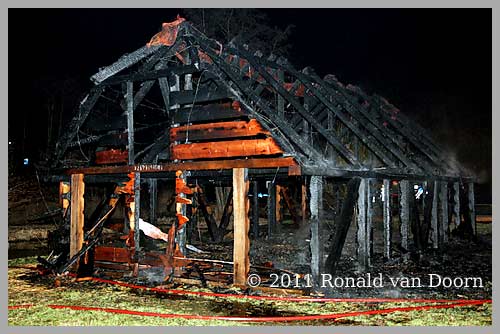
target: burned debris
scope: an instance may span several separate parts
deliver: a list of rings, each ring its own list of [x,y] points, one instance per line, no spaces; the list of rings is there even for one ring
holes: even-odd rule
[[[52,257],[39,261],[59,274],[76,267],[81,275],[90,275],[95,268],[117,270],[138,278],[143,273],[161,270],[161,281],[198,279],[205,285],[209,282],[246,286],[249,271],[287,271],[285,267],[253,263],[250,258],[250,237],[255,240],[265,237],[271,244],[286,211],[294,228],[308,231],[310,236],[308,261],[313,281],[322,273],[335,274],[350,225],[356,222],[357,262],[360,270],[368,270],[373,256],[374,200],[382,204],[384,256],[388,260],[400,255],[402,262],[430,247],[439,248],[447,242],[451,228],[471,235],[475,234],[474,179],[438,146],[426,131],[382,97],[367,94],[358,87],[341,83],[332,74],[322,78],[309,67],[298,71],[285,58],[253,52],[243,46],[223,45],[206,37],[183,18],[169,23],[143,47],[121,58],[92,76],[94,86],[80,104],[74,117],[57,143],[47,179],[60,181],[60,196],[64,222],[58,232],[61,237]],[[203,219],[212,244],[233,237],[232,261],[214,260],[190,243],[194,240],[202,241],[198,233]],[[158,196],[168,188],[176,217],[160,229]],[[106,188],[106,197],[94,208],[87,206],[85,188],[94,185]],[[330,214],[335,222],[326,253],[321,227],[324,217]],[[207,190],[215,185],[229,189],[214,202]],[[324,208],[326,188],[334,189],[334,208]],[[399,233],[397,245],[393,243],[394,217],[398,217]],[[423,196],[416,200],[414,184],[423,185]],[[266,229],[260,224],[264,198]],[[120,224],[109,218],[121,215]],[[201,256],[188,257],[188,250]]]

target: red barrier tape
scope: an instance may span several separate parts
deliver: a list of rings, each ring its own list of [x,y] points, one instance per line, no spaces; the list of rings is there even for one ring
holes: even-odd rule
[[[406,312],[433,309],[438,309],[459,307],[491,303],[491,300],[472,300],[448,304],[415,306],[411,307],[398,307],[386,309],[341,313],[331,314],[315,315],[272,317],[242,317],[220,316],[189,315],[183,314],[172,314],[152,312],[131,311],[131,310],[108,308],[67,305],[47,305],[47,307],[54,309],[68,309],[82,311],[98,311],[119,314],[168,318],[178,318],[196,320],[221,320],[230,321],[253,322],[282,322],[299,321],[322,320],[331,320],[348,317],[384,314],[396,312]],[[31,304],[23,305],[10,306],[8,310],[33,307],[35,305]]]

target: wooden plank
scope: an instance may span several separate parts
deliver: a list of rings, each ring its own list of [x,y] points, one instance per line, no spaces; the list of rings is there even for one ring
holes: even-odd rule
[[[256,119],[251,119],[248,121],[235,121],[211,123],[197,124],[175,127],[170,129],[170,142],[179,142],[205,140],[238,137],[249,137],[261,135],[270,135],[269,131],[265,130]]]
[[[307,195],[306,178],[302,178],[301,187],[301,211],[302,221],[303,225],[306,221],[307,219]]]
[[[282,222],[283,219],[282,214],[282,206],[281,204],[282,200],[282,196],[281,194],[282,190],[282,186],[278,185],[276,185],[276,208],[275,213],[276,221],[278,224]]]
[[[403,258],[406,262],[409,258],[409,253],[408,255],[409,247],[408,241],[409,237],[410,211],[409,195],[411,197],[409,181],[407,180],[402,180],[399,182],[400,194],[400,229],[401,243],[401,247],[405,253],[403,254]]]
[[[228,99],[233,97],[225,88],[210,89],[204,88],[200,88],[197,93],[193,90],[185,91],[173,91],[171,88],[170,95],[170,108],[179,108],[180,105],[197,103],[215,101]]]
[[[199,143],[172,145],[171,148],[171,155],[173,160],[187,160],[204,159],[237,157],[246,157],[264,155],[274,155],[284,153],[284,152],[271,137],[264,139],[241,140],[231,141],[226,141]]]
[[[234,264],[233,269],[233,284],[237,286],[246,286],[246,282],[250,266],[249,255],[250,245],[248,235],[249,228],[248,209],[249,209],[248,194],[249,183],[248,178],[248,169],[244,168],[235,168],[233,171],[233,195],[234,217],[234,241],[233,260]]]
[[[82,247],[84,238],[84,191],[85,193],[84,174],[72,174],[71,177],[71,209],[70,232],[70,258],[79,252]]]
[[[392,225],[391,200],[390,192],[391,188],[391,181],[388,179],[384,179],[383,182],[383,226],[384,230],[383,234],[384,240],[384,257],[389,260],[392,256],[391,251],[391,243],[392,231],[391,229]]]
[[[282,157],[278,158],[265,158],[239,159],[215,161],[207,161],[189,162],[173,163],[151,164],[141,164],[133,166],[117,166],[95,167],[70,169],[65,173],[72,174],[82,173],[87,174],[112,174],[127,173],[135,171],[139,171],[144,173],[165,172],[172,172],[180,169],[191,170],[216,170],[238,168],[270,168],[296,166],[297,164],[293,157]]]
[[[134,117],[133,94],[133,82],[128,80],[126,87],[126,97],[127,111],[126,109],[127,117],[127,123],[128,145],[128,161],[129,165],[134,165]]]
[[[94,261],[98,261],[117,262],[126,263],[130,262],[130,252],[126,248],[112,247],[100,246],[96,246],[94,254]]]

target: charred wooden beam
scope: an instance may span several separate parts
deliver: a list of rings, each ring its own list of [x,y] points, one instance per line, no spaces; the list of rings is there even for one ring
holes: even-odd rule
[[[322,186],[322,181],[321,177],[317,176],[311,176],[310,185],[310,214],[311,212],[310,221],[310,241],[311,263],[310,265],[313,281],[317,286],[319,283],[320,272],[321,264],[321,255],[320,236],[319,238],[320,230],[320,198],[319,194],[321,190]]]
[[[211,89],[205,88],[201,88],[196,92],[192,90],[186,91],[175,91],[171,90],[169,96],[170,108],[179,108],[180,105],[197,103],[210,102],[228,99],[232,98],[232,94],[224,88]]]
[[[476,223],[475,199],[474,187],[474,183],[470,181],[467,185],[468,203],[468,213],[470,222],[472,229],[472,234],[475,235],[477,234]]]
[[[146,45],[142,47],[131,53],[121,57],[118,61],[109,66],[105,67],[91,77],[91,80],[97,84],[102,82],[108,78],[125,69],[139,62],[139,61],[163,48],[159,45],[153,46],[148,46]]]
[[[186,108],[181,108],[178,112],[173,115],[173,122],[181,124],[188,123],[198,123],[221,120],[239,119],[245,117],[249,114],[243,110],[239,108],[236,110],[229,107],[223,104],[211,104],[213,105],[201,106],[197,106]]]
[[[441,205],[440,234],[440,243],[443,244],[448,242],[449,228],[449,220],[448,197],[448,182],[441,182],[440,201]]]
[[[358,267],[360,271],[366,271],[371,265],[372,241],[372,214],[371,199],[372,195],[371,188],[371,179],[362,179],[360,183],[359,190],[357,208],[357,249]]]
[[[254,239],[258,239],[259,233],[259,212],[258,191],[258,181],[252,181],[252,234]]]
[[[269,120],[276,125],[283,131],[285,136],[293,141],[298,149],[307,157],[311,157],[321,161],[322,157],[320,153],[302,140],[295,130],[292,129],[287,122],[278,116],[272,109],[267,102],[252,92],[245,91],[245,85],[241,77],[234,73],[231,67],[225,63],[225,61],[219,58],[214,52],[210,51],[210,41],[205,37],[200,34],[193,32],[196,40],[206,51],[218,68],[212,66],[208,67],[227,87],[244,107],[257,119],[263,124],[263,119],[245,99],[244,96],[248,96],[262,111]],[[281,134],[277,134],[275,137],[284,148],[290,152],[296,151],[287,143],[287,140],[280,137]],[[238,86],[238,90],[228,85],[225,80],[226,76],[234,82]]]
[[[276,231],[276,185],[273,181],[269,181],[268,184],[268,201],[267,205],[268,229],[268,238],[272,238],[271,237]]]
[[[128,164],[133,166],[134,162],[134,114],[133,91],[133,82],[129,81],[128,80],[126,88],[127,116],[127,123],[128,145],[127,144],[128,151]]]
[[[163,78],[158,78],[158,82],[159,84],[160,90],[166,111],[168,112],[170,109],[170,87],[169,82],[167,77],[161,77]]]
[[[410,196],[412,196],[409,181],[407,180],[402,180],[399,182],[400,198],[400,211],[399,209],[400,217],[400,225],[401,247],[403,252],[403,258],[405,261],[409,259],[409,245],[408,241],[409,237],[410,213]]]
[[[391,184],[389,179],[384,179],[383,182],[383,227],[384,231],[383,235],[384,239],[384,257],[387,259],[391,259],[392,255],[391,253],[391,249],[392,229],[391,231],[392,224],[391,199]]]
[[[250,265],[249,257],[250,245],[248,234],[249,228],[248,209],[249,211],[248,192],[249,185],[248,176],[248,170],[244,168],[235,168],[233,171],[233,194],[234,216],[234,225],[233,276],[233,284],[239,286],[246,286]]]
[[[347,161],[353,165],[359,166],[359,163],[353,153],[346,148],[336,137],[331,136],[325,128],[313,117],[312,117],[308,111],[304,109],[300,102],[278,83],[252,56],[241,50],[242,53],[266,81],[270,85],[294,107],[311,126],[315,128],[317,132],[321,134],[329,143],[337,149],[342,156]],[[311,90],[312,86],[307,82],[301,81],[307,89]],[[289,67],[287,71],[291,71]],[[297,78],[301,79],[298,75]],[[294,76],[296,71],[294,71]]]
[[[432,245],[434,249],[440,248],[439,247],[439,232],[438,205],[439,187],[440,183],[438,181],[434,181],[434,184],[432,198],[431,218],[432,238]]]
[[[173,75],[180,75],[196,73],[200,70],[192,65],[182,65],[184,66],[170,67],[161,69],[157,69],[153,71],[135,73],[131,74],[110,77],[99,84],[102,85],[114,85],[119,84],[130,81],[134,82],[138,81],[141,82],[155,80],[159,78],[172,76]]]
[[[261,135],[270,135],[270,133],[262,127],[258,121],[254,119],[250,119],[248,122],[244,121],[237,121],[199,124],[187,125],[171,128],[170,133],[170,142],[178,142],[206,140],[226,138],[228,139],[232,137],[253,137]]]
[[[148,180],[149,188],[149,219],[151,223],[151,224],[155,225],[156,224],[157,216],[157,212],[156,214],[157,209],[158,187],[157,188],[158,181],[156,178],[152,178]]]
[[[265,139],[255,139],[235,141],[225,141],[209,142],[185,144],[171,145],[171,153],[172,159],[183,160],[223,158],[232,157],[246,157],[264,155],[271,155],[282,154],[283,150],[277,145],[273,138],[269,137]]]
[[[141,198],[141,173],[135,171],[134,176],[134,201],[135,205],[133,213],[135,222],[134,227],[134,262],[139,262],[140,258],[141,249],[140,244],[140,220]]]
[[[347,184],[347,189],[346,196],[343,201],[342,208],[340,214],[337,218],[335,223],[333,235],[329,252],[326,262],[326,271],[333,275],[335,275],[338,262],[341,256],[341,255],[352,219],[359,191],[361,178],[356,177],[349,180]]]
[[[455,229],[459,226],[461,222],[460,209],[460,185],[458,181],[453,183],[453,204],[454,226]]]

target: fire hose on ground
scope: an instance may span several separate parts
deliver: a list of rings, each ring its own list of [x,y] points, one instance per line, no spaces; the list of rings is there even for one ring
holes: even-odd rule
[[[166,294],[192,296],[236,298],[260,300],[273,301],[300,302],[313,302],[317,303],[340,302],[377,303],[431,303],[435,305],[423,305],[402,307],[341,313],[294,316],[250,317],[199,315],[161,313],[155,312],[145,312],[122,309],[68,305],[56,305],[52,304],[44,306],[53,309],[68,309],[82,311],[94,311],[141,316],[168,318],[178,318],[192,320],[218,320],[244,322],[283,322],[302,321],[325,320],[332,320],[349,317],[385,314],[396,312],[407,312],[434,309],[442,309],[469,306],[480,305],[492,303],[491,299],[474,300],[434,299],[377,298],[313,298],[293,297],[263,296],[209,292],[180,290],[151,287],[116,281],[98,278],[90,278],[91,281],[108,284]],[[10,310],[30,308],[36,306],[36,304],[11,305],[7,308]],[[18,266],[9,268],[16,268],[34,270],[38,270],[38,267]]]

